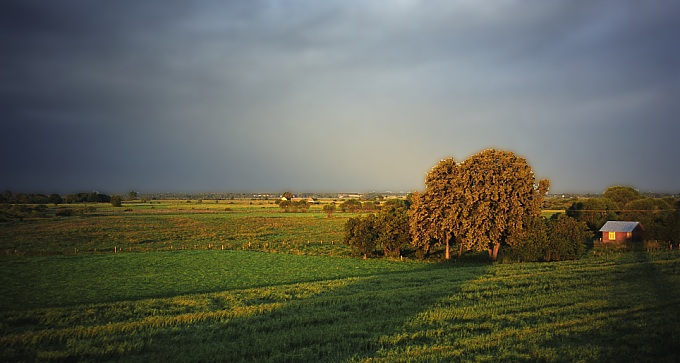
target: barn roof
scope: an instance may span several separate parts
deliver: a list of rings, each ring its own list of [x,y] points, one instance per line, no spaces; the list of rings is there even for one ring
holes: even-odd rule
[[[642,227],[639,222],[629,221],[607,221],[599,231],[602,232],[631,232],[638,226]]]

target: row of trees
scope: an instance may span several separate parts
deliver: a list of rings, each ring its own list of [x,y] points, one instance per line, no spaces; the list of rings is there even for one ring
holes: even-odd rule
[[[6,191],[0,195],[0,204],[55,204],[55,205],[59,204],[64,203],[64,199],[58,194],[44,195],[46,194],[28,194],[20,193],[14,194],[10,191]]]
[[[373,212],[378,210],[381,206],[380,201],[366,201],[362,202],[358,200],[354,199],[349,199],[339,204],[339,207],[342,212],[349,212],[353,213],[362,212]]]
[[[20,193],[14,194],[10,191],[6,191],[0,195],[0,203],[5,204],[52,204],[56,205],[66,203],[107,203],[111,202],[111,198],[109,195],[96,192],[85,193],[69,194],[64,197],[56,193],[48,195],[42,194],[30,194]]]
[[[567,215],[579,221],[585,222],[591,231],[596,232],[609,220],[637,221],[641,223],[645,230],[645,238],[651,240],[666,241],[680,244],[680,202],[674,198],[655,198],[645,197],[633,188],[624,186],[614,186],[607,189],[601,197],[587,198],[574,202],[566,211]]]
[[[346,242],[366,255],[375,248],[381,248],[386,255],[393,255],[407,244],[420,256],[425,256],[438,247],[444,247],[447,260],[451,257],[451,246],[457,246],[459,255],[466,251],[487,251],[491,260],[496,260],[501,245],[506,244],[523,260],[543,259],[548,260],[574,258],[582,251],[582,246],[588,236],[585,224],[564,216],[552,221],[545,221],[541,216],[542,203],[550,185],[548,180],[536,181],[532,170],[525,160],[511,152],[489,149],[472,156],[459,164],[452,158],[442,160],[429,171],[425,179],[426,188],[424,192],[412,194],[410,207],[406,204],[398,208],[382,208],[378,214],[350,219],[346,226]]]
[[[296,201],[288,200],[282,200],[278,202],[280,208],[285,212],[307,212],[310,208],[310,204],[305,200]]]

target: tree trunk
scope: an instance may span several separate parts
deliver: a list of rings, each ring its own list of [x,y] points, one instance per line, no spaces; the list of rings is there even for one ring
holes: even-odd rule
[[[489,248],[489,256],[492,261],[496,261],[497,259],[498,252],[500,247],[500,243],[495,243],[492,248]]]
[[[463,251],[463,247],[462,243],[459,243],[459,248],[458,255],[459,259],[462,255]]]
[[[446,245],[445,256],[446,260],[449,260],[450,258],[450,247],[449,240],[450,235],[448,234],[446,234]]]

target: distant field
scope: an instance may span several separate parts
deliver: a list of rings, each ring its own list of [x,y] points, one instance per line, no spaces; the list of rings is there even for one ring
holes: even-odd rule
[[[59,209],[66,208],[78,211],[74,216],[62,217],[36,218],[2,223],[0,230],[0,253],[7,255],[70,255],[86,253],[140,252],[196,249],[243,250],[321,255],[349,255],[349,248],[341,244],[344,223],[352,214],[336,213],[329,219],[321,210],[321,205],[315,205],[307,213],[284,213],[273,202],[240,200],[216,202],[212,200],[199,203],[195,201],[165,201],[148,203],[134,202],[115,208],[105,204],[79,205],[62,205],[56,208],[52,207],[52,213]]]
[[[512,264],[444,264],[302,256],[235,251],[186,251],[174,252],[42,257],[2,257],[2,295],[5,299],[0,318],[0,361],[195,361],[261,362],[360,361],[527,361],[560,362],[584,361],[641,362],[677,361],[680,347],[680,255],[677,251],[617,254],[569,262]]]
[[[547,209],[542,211],[542,216],[546,218],[549,218],[556,214],[565,213],[565,210],[551,209]]]

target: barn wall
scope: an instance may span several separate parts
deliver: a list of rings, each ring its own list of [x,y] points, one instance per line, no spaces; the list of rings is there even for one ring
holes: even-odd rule
[[[609,240],[609,231],[602,231],[602,241],[607,242],[620,243],[628,241],[633,241],[638,242],[642,241],[642,232],[641,228],[637,227],[632,233],[631,239],[627,237],[627,232],[616,232],[616,238],[613,240]]]

